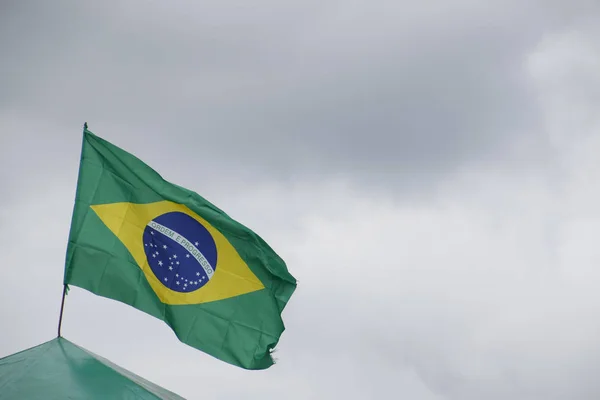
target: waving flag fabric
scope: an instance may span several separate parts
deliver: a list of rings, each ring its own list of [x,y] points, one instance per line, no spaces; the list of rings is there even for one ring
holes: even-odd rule
[[[67,252],[64,283],[80,287],[98,295],[125,303],[166,322],[181,341],[226,362],[248,369],[265,369],[273,364],[271,353],[284,329],[281,313],[296,288],[296,280],[289,272],[285,263],[263,239],[196,193],[166,181],[153,169],[131,154],[90,132],[85,127],[76,197]]]

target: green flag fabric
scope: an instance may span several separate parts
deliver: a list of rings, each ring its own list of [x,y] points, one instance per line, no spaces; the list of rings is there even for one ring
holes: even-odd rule
[[[147,400],[184,400],[183,398],[118,366],[113,363],[82,348],[61,337],[40,345],[0,359],[0,400],[34,399],[55,400],[71,399],[76,400],[116,399]]]
[[[281,314],[296,288],[296,280],[289,272],[285,263],[263,239],[195,192],[166,181],[157,172],[133,155],[90,132],[86,127],[83,133],[83,142],[75,202],[67,250],[64,283],[83,288],[97,295],[123,302],[164,321],[183,342],[228,363],[247,369],[265,369],[273,364],[271,353],[284,330]]]

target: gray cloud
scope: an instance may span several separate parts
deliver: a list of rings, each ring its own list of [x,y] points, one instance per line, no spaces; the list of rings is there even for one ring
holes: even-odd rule
[[[420,5],[381,1],[365,3],[309,2],[280,4],[266,1],[247,7],[218,2],[195,4],[185,1],[137,4],[118,0],[90,6],[75,2],[13,2],[3,16],[2,47],[8,61],[2,68],[4,107],[68,124],[88,120],[97,133],[116,139],[120,137],[150,138],[159,147],[199,159],[200,164],[255,171],[285,179],[306,174],[349,175],[357,179],[414,186],[471,162],[505,155],[515,137],[536,131],[539,117],[524,67],[524,57],[547,32],[573,22],[586,10],[584,1],[565,9],[560,3],[534,2],[525,7],[517,2],[480,3],[464,0],[449,5],[430,3]],[[538,147],[548,146],[539,138]]]
[[[67,299],[64,332],[67,338],[189,398],[235,399],[411,398],[416,400],[595,399],[599,397],[597,335],[598,226],[600,123],[597,118],[600,56],[596,23],[599,14],[596,2],[480,2],[463,0],[451,4],[400,4],[396,2],[316,2],[239,4],[182,2],[4,2],[0,7],[0,249],[2,256],[0,302],[0,356],[43,342],[55,334],[66,244],[79,158],[81,124],[87,120],[95,132],[138,155],[172,181],[195,190],[262,235],[282,255],[301,284],[284,313],[285,327],[274,368],[256,374],[236,369],[180,344],[164,324],[135,310],[74,288]],[[427,196],[412,196],[398,187],[427,191]]]

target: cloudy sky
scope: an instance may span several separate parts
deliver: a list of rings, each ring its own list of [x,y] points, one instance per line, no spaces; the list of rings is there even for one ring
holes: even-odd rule
[[[56,332],[67,238],[75,191],[83,121],[95,133],[145,160],[168,180],[193,189],[260,234],[285,259],[300,285],[284,313],[286,328],[277,350],[278,363],[267,371],[247,371],[225,364],[179,342],[165,324],[130,307],[73,287],[66,301],[63,336],[189,399],[258,399],[583,400],[600,398],[600,248],[596,243],[600,235],[600,9],[597,0],[500,0],[406,1],[402,0],[184,1],[105,0],[101,2],[5,0],[0,2],[0,276],[0,357],[52,339]]]

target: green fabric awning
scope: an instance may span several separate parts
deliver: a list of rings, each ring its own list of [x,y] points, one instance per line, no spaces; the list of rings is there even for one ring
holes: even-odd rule
[[[27,399],[61,400],[70,399],[85,399],[89,400],[102,399],[153,400],[182,400],[183,398],[116,365],[111,362],[80,347],[63,338],[59,337],[43,344],[0,359],[0,400]]]

